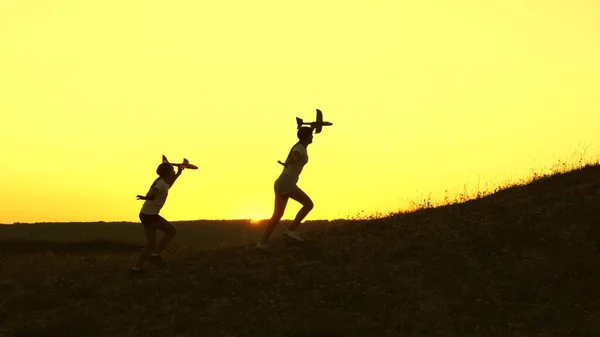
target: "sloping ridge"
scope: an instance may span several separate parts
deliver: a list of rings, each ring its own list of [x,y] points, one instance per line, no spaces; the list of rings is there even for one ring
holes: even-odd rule
[[[210,290],[214,296],[227,299],[215,315],[223,315],[233,320],[220,326],[234,335],[339,336],[381,336],[385,335],[428,336],[573,336],[600,335],[599,236],[600,216],[600,166],[588,166],[581,169],[540,179],[523,186],[514,186],[477,200],[399,215],[384,219],[360,222],[309,235],[310,241],[300,246],[275,248],[271,256],[258,259],[239,249],[222,250],[198,265],[200,271],[213,270]],[[207,321],[220,320],[208,313]]]
[[[222,249],[184,251],[171,256],[172,267],[166,272],[154,272],[140,279],[122,279],[122,266],[96,259],[97,267],[83,270],[80,257],[66,257],[58,262],[57,267],[71,263],[72,276],[64,275],[54,281],[52,290],[38,291],[24,284],[19,292],[4,293],[7,300],[0,309],[18,336],[239,336],[596,336],[600,336],[600,253],[600,167],[596,165],[536,180],[528,185],[511,187],[477,200],[368,221],[355,221],[319,232],[307,232],[307,243],[297,244],[278,239],[273,240],[273,253],[266,255],[254,250],[251,244]],[[127,262],[131,255],[129,251],[114,261]],[[8,308],[18,306],[30,311],[21,313]],[[24,317],[31,317],[27,324],[16,325]]]

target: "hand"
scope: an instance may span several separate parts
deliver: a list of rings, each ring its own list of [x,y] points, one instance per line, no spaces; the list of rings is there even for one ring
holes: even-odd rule
[[[137,195],[136,198],[138,200],[145,200],[146,199],[145,196],[139,195]]]
[[[186,168],[188,167],[189,163],[189,162],[185,157],[182,162],[182,164],[178,165],[179,170],[181,171]]]

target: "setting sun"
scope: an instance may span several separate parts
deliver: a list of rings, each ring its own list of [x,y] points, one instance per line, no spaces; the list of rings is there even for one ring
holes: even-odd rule
[[[264,219],[256,218],[255,219],[251,219],[250,222],[253,226],[259,226],[261,225],[263,221],[265,221]]]

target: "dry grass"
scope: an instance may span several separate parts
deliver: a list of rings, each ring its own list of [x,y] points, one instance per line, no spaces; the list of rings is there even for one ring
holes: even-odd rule
[[[90,337],[123,336],[433,336],[600,336],[600,231],[600,165],[588,165],[569,172],[534,177],[528,182],[504,188],[471,200],[434,206],[426,200],[414,210],[388,216],[352,221],[342,226],[325,226],[306,233],[309,240],[301,245],[275,239],[273,254],[258,254],[248,243],[222,248],[175,248],[165,257],[173,263],[168,270],[156,270],[141,278],[127,278],[124,273],[139,249],[137,244],[98,242],[94,244],[60,243],[2,243],[0,259],[0,336],[85,336]]]

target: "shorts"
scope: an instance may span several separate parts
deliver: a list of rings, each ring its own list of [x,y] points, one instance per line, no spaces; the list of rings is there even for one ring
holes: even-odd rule
[[[294,177],[286,175],[282,175],[275,181],[274,186],[274,190],[276,194],[281,195],[283,196],[291,193],[298,189],[297,183],[298,179],[297,177]]]
[[[158,220],[162,219],[162,220],[166,221],[163,217],[158,214],[150,214],[140,213],[139,216],[139,218],[141,222],[144,226],[149,226]]]

